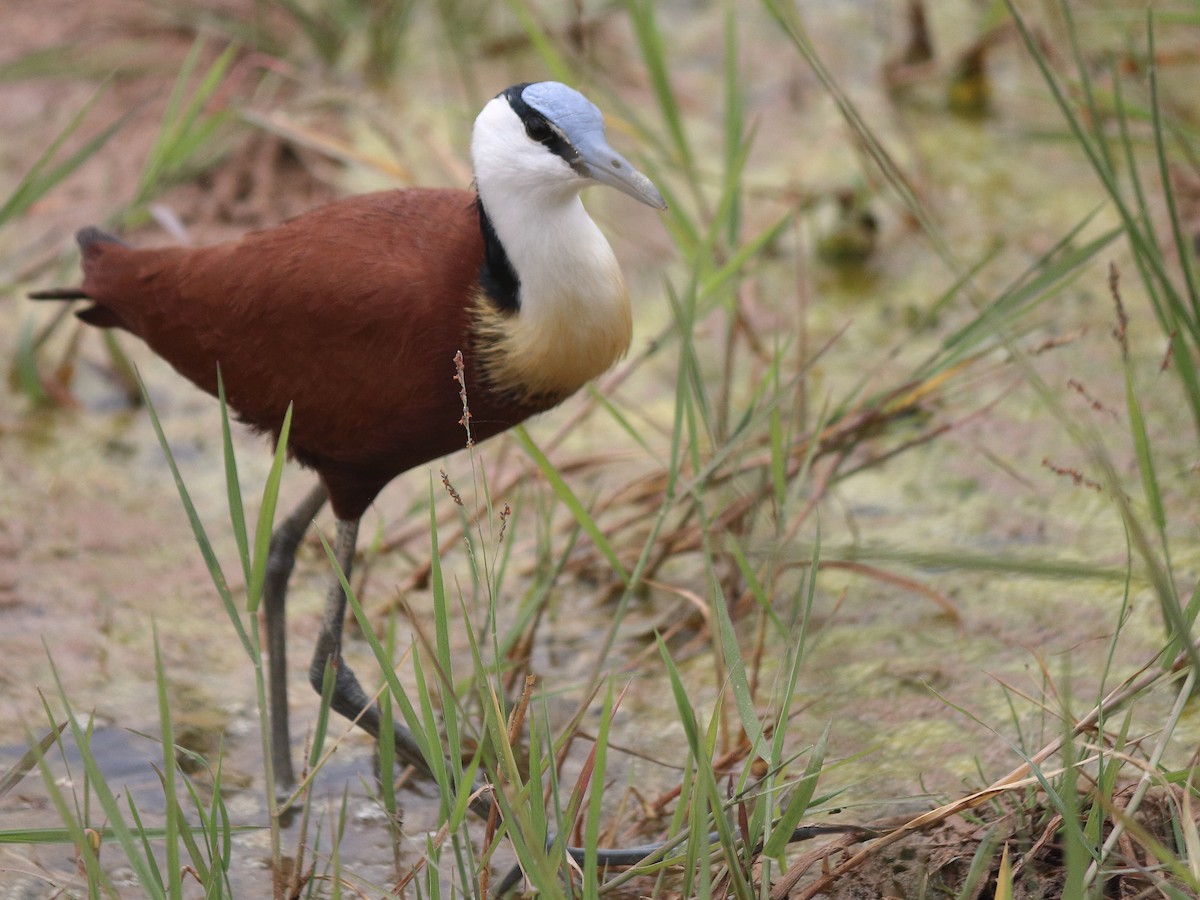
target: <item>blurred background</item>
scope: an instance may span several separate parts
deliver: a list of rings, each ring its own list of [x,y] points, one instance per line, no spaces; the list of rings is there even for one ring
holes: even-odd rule
[[[486,101],[513,82],[561,79],[605,111],[610,142],[663,189],[665,215],[601,190],[584,198],[622,263],[637,317],[630,355],[592,387],[524,428],[395,481],[365,518],[355,585],[368,617],[391,640],[400,681],[481,729],[489,683],[506,711],[536,675],[521,767],[559,816],[573,787],[596,800],[595,817],[552,826],[612,846],[705,832],[720,807],[742,849],[644,875],[622,891],[869,896],[1191,896],[1200,874],[1194,810],[1197,517],[1200,172],[1195,85],[1200,16],[1195,3],[789,2],[250,0],[36,0],[0,12],[0,657],[0,761],[17,776],[0,794],[0,871],[30,897],[81,887],[133,897],[166,857],[155,826],[176,808],[162,784],[162,715],[174,721],[175,757],[201,810],[218,791],[235,825],[268,825],[253,667],[222,608],[137,385],[140,373],[217,558],[236,574],[219,408],[131,338],[83,328],[63,309],[24,301],[26,290],[78,283],[74,230],[97,223],[138,246],[226,240],[343,195],[415,185],[470,187],[470,123]],[[369,739],[342,734],[307,798],[314,818],[241,834],[202,883],[235,897],[282,885],[278,850],[308,846],[306,890],[383,895],[417,870],[424,890],[481,891],[478,871],[427,840],[445,819],[434,789],[418,786],[381,800]],[[319,707],[304,678],[328,566],[315,535],[303,547],[289,603],[294,730],[313,727]],[[906,838],[853,849],[769,843],[778,820],[906,827]],[[112,817],[86,801],[100,777],[146,810],[144,852],[106,835]],[[239,483],[253,517],[272,461],[265,440],[234,427]],[[436,629],[447,628],[455,675],[419,686],[411,655],[435,657]],[[34,762],[27,748],[72,716],[94,728]],[[293,465],[283,475],[281,509],[303,496],[313,477]],[[356,630],[346,655],[369,682],[375,660]],[[81,828],[97,828],[98,864],[78,863]],[[590,773],[595,741],[607,746],[605,772]],[[496,865],[537,850],[500,845]]]

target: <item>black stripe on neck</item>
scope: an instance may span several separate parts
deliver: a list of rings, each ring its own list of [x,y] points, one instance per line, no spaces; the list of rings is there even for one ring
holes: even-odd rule
[[[512,266],[504,247],[497,235],[481,199],[477,196],[476,202],[484,245],[484,258],[479,273],[478,280],[481,287],[501,312],[516,313],[520,309],[519,295],[520,281]]]

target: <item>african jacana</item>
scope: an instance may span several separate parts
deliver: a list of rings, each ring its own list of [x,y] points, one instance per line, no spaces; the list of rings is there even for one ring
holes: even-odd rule
[[[31,293],[34,299],[87,299],[93,303],[76,314],[87,324],[131,331],[200,388],[215,394],[219,367],[229,404],[249,426],[278,438],[286,409],[294,406],[288,449],[300,463],[315,470],[321,481],[272,535],[263,603],[267,625],[274,771],[283,786],[294,783],[289,744],[284,620],[286,590],[299,541],[327,498],[337,518],[336,559],[349,576],[360,518],[382,488],[404,471],[452,452],[466,443],[452,358],[461,349],[470,395],[472,437],[481,441],[561,402],[624,355],[631,341],[631,308],[622,275],[610,246],[580,202],[580,190],[595,182],[609,185],[653,207],[666,208],[658,189],[606,143],[602,113],[581,94],[557,82],[513,85],[489,102],[476,119],[471,146],[477,194],[461,190],[411,189],[370,194],[335,202],[239,240],[207,247],[135,249],[92,227],[78,232],[84,276],[82,287]],[[340,655],[346,599],[337,577],[330,586],[309,679],[319,693],[328,661],[336,668],[333,708],[378,738],[379,714]],[[427,774],[429,769],[410,733],[396,725],[397,755]]]

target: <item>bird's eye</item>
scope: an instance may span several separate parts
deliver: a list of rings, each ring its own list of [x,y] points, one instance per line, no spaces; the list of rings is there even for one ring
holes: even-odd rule
[[[529,117],[525,123],[526,132],[531,139],[538,142],[543,142],[550,138],[552,134],[552,130],[546,120],[540,116],[535,115]]]

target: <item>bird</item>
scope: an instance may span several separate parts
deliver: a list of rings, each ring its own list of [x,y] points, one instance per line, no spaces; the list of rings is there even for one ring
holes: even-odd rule
[[[561,403],[624,356],[632,339],[632,305],[614,251],[580,200],[588,185],[607,185],[653,208],[668,208],[656,186],[607,143],[603,113],[582,94],[560,82],[514,84],[483,105],[470,137],[475,190],[414,187],[347,197],[229,242],[206,246],[135,248],[95,226],[77,232],[83,275],[81,286],[33,291],[34,300],[91,301],[75,315],[90,326],[129,331],[198,387],[216,396],[219,375],[228,406],[251,428],[278,441],[288,409],[293,410],[287,445],[291,457],[317,474],[317,484],[275,528],[270,541],[262,602],[267,636],[271,764],[279,788],[295,785],[289,735],[284,618],[287,590],[299,543],[326,501],[337,519],[333,556],[348,580],[361,519],[382,489],[398,475],[464,447],[462,380],[469,384],[470,438],[483,441]],[[335,672],[331,708],[379,738],[380,712],[341,655],[347,597],[336,573],[330,585],[309,670],[310,685],[320,694],[328,667]],[[408,729],[394,723],[397,757],[429,778],[431,767]]]

